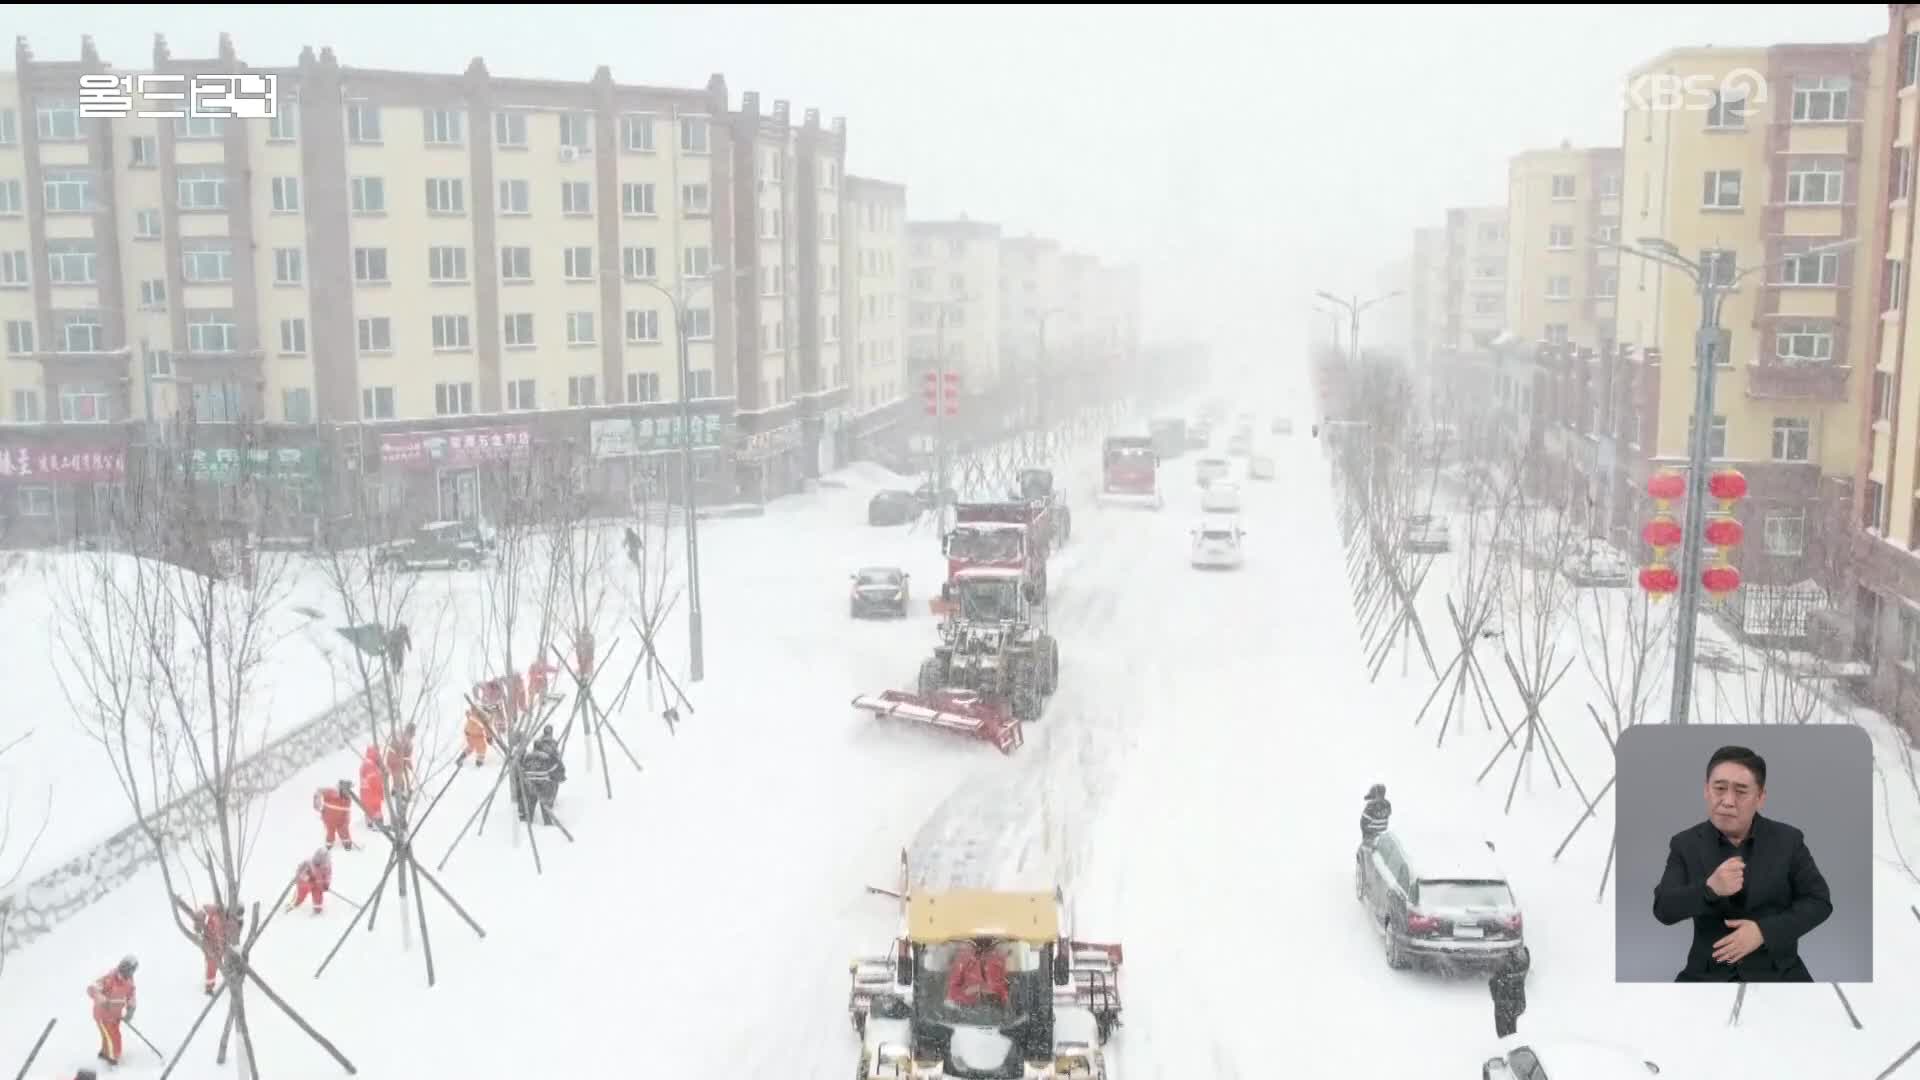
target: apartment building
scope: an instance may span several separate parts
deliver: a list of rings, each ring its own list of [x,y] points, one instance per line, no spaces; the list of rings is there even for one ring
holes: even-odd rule
[[[1690,48],[1664,52],[1633,72],[1636,84],[1659,74],[1717,86],[1711,101],[1674,103],[1655,96],[1631,104],[1624,115],[1622,233],[1630,238],[1658,238],[1737,289],[1720,295],[1718,373],[1708,443],[1713,458],[1741,469],[1751,486],[1740,507],[1748,537],[1740,555],[1746,584],[1733,603],[1748,632],[1794,634],[1812,631],[1795,614],[1813,605],[1788,590],[1837,590],[1847,542],[1844,516],[1860,453],[1860,411],[1866,404],[1883,296],[1869,225],[1883,203],[1885,135],[1884,57],[1869,43],[1736,49]],[[1634,370],[1621,372],[1631,407],[1622,410],[1623,483],[1637,492],[1624,506],[1643,507],[1645,477],[1652,468],[1684,466],[1694,415],[1695,341],[1702,307],[1690,274],[1623,254],[1616,323]],[[1864,243],[1838,251],[1811,250],[1854,237]]]
[[[908,226],[908,261],[910,309],[909,346],[915,373],[931,370],[937,365],[948,372],[960,372],[963,396],[970,397],[996,392],[1001,379],[1000,282],[1001,229],[996,225],[961,218],[949,221],[909,221]]]
[[[752,228],[736,231],[732,276],[758,296],[758,304],[744,303],[737,309],[736,407],[741,445],[734,461],[743,492],[760,498],[796,490],[802,481],[834,466],[843,453],[849,382],[840,347],[841,306],[840,227],[845,155],[845,123],[840,118],[823,130],[817,111],[809,110],[800,124],[792,124],[788,102],[778,101],[763,115],[758,94],[748,92],[731,118],[735,206],[752,208]],[[736,215],[744,226],[749,219],[744,210]]]
[[[1083,330],[1082,337],[1095,362],[1103,365],[1124,367],[1136,358],[1139,342],[1139,325],[1140,281],[1138,269],[1129,265],[1101,264],[1096,267],[1093,277],[1093,292],[1088,304],[1087,326]]]
[[[1523,342],[1543,342],[1560,348],[1573,344],[1594,348],[1609,347],[1614,339],[1614,308],[1618,286],[1618,252],[1603,245],[1619,241],[1621,154],[1618,148],[1574,148],[1565,144],[1555,149],[1527,151],[1511,158],[1509,165],[1507,223],[1506,331]]]
[[[495,78],[479,59],[458,75],[348,68],[329,50],[303,50],[295,67],[243,64],[224,34],[214,57],[178,57],[157,37],[149,73],[180,76],[252,70],[278,77],[278,115],[269,120],[151,119],[137,115],[181,106],[133,91],[125,119],[81,116],[79,76],[113,73],[87,42],[78,61],[39,61],[22,40],[11,79],[0,86],[0,215],[0,247],[27,287],[2,291],[8,354],[0,369],[14,448],[43,448],[58,462],[103,460],[103,446],[127,444],[120,424],[188,409],[214,442],[220,425],[256,421],[268,437],[331,456],[333,477],[361,476],[375,502],[442,519],[485,516],[479,471],[569,438],[589,447],[608,487],[624,493],[675,486],[680,449],[693,442],[700,482],[727,489],[738,364],[727,318],[734,291],[715,254],[732,246],[730,149],[724,81],[689,90],[616,84],[603,66],[585,83]],[[676,338],[686,334],[693,423],[681,423]]]
[[[864,177],[846,176],[841,263],[848,277],[842,291],[842,335],[851,342],[850,403],[856,446],[899,422],[905,401],[914,394],[906,375],[908,306],[904,293],[908,262],[907,245],[906,192],[902,184]]]
[[[1920,737],[1920,322],[1911,315],[1920,299],[1915,289],[1914,155],[1920,136],[1920,4],[1891,4],[1889,27],[1876,70],[1887,76],[1873,92],[1888,121],[1877,131],[1876,150],[1884,183],[1869,220],[1869,261],[1878,279],[1870,291],[1886,300],[1870,332],[1871,382],[1858,372],[1866,402],[1860,413],[1852,519],[1856,527],[1852,550],[1853,656],[1869,665],[1868,695]]]
[[[1450,208],[1446,215],[1446,289],[1441,346],[1462,353],[1489,347],[1507,327],[1505,305],[1508,268],[1507,212],[1504,206]]]
[[[1059,288],[1061,250],[1058,241],[1029,235],[1002,238],[1000,257],[1001,355],[1006,363],[1021,370],[1038,371],[1053,348],[1066,344],[1064,314]]]
[[[1095,333],[1090,315],[1099,263],[1095,255],[1063,250],[1058,261],[1057,293],[1062,312],[1058,319],[1061,324],[1057,333],[1050,327],[1050,339],[1061,343],[1060,351],[1078,360],[1087,352],[1089,340]]]
[[[1413,361],[1424,368],[1429,365],[1434,351],[1445,339],[1448,306],[1447,269],[1447,231],[1443,226],[1415,229],[1410,273],[1408,314],[1411,324],[1409,328],[1410,352]]]

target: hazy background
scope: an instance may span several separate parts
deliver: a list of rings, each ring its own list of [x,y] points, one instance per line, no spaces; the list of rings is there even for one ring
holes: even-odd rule
[[[4,21],[44,59],[74,58],[87,32],[110,63],[133,69],[150,63],[153,33],[165,32],[175,57],[211,56],[224,29],[248,63],[293,64],[302,45],[331,45],[346,66],[458,72],[477,55],[498,75],[586,80],[604,62],[621,82],[697,86],[720,72],[736,106],[743,89],[848,120],[848,171],[906,183],[911,217],[970,216],[1142,267],[1146,334],[1199,334],[1230,350],[1296,352],[1313,289],[1371,292],[1383,265],[1409,256],[1413,228],[1438,223],[1445,206],[1503,202],[1508,156],[1527,147],[1618,144],[1622,77],[1632,66],[1674,46],[1864,41],[1887,30],[1886,5],[1485,6],[1224,8],[609,5],[604,7],[279,5],[14,6]]]

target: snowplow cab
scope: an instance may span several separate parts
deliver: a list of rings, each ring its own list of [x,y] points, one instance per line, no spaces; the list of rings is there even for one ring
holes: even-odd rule
[[[1017,479],[1018,497],[1024,500],[1035,500],[1046,501],[1051,499],[1054,492],[1054,478],[1051,470],[1043,468],[1029,468],[1019,471]]]

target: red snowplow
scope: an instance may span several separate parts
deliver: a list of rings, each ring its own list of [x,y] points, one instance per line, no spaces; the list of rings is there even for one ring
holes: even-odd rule
[[[947,582],[938,596],[929,600],[932,614],[944,616],[953,610],[954,581],[967,569],[988,568],[1020,571],[1034,586],[1037,597],[1044,599],[1047,589],[1047,562],[1053,525],[1052,508],[1045,501],[1012,501],[987,503],[962,503],[955,506],[955,524],[942,541],[948,564]]]
[[[940,691],[926,696],[895,690],[887,690],[875,695],[860,695],[851,700],[854,707],[881,717],[926,724],[967,735],[993,743],[1002,753],[1009,754],[1023,743],[1022,723],[1005,709],[972,692],[962,691]]]
[[[1159,459],[1152,436],[1110,436],[1103,441],[1102,483],[1098,501],[1102,505],[1132,505],[1160,509],[1164,503],[1156,481]]]

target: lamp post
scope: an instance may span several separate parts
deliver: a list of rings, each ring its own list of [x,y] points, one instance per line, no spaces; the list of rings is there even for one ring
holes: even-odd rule
[[[1349,338],[1350,360],[1357,371],[1360,358],[1359,345],[1359,320],[1361,313],[1375,305],[1402,295],[1402,290],[1394,290],[1362,302],[1357,295],[1349,299],[1343,299],[1324,291],[1317,292],[1316,296],[1347,312],[1349,316]]]
[[[1719,321],[1721,303],[1747,276],[1806,258],[1836,252],[1857,244],[1857,238],[1842,239],[1729,275],[1724,282],[1717,280],[1718,259],[1704,259],[1697,264],[1681,255],[1675,245],[1662,237],[1641,237],[1635,246],[1596,240],[1600,244],[1685,273],[1693,283],[1701,304],[1693,351],[1696,374],[1685,489],[1686,515],[1681,547],[1674,667],[1669,724],[1683,725],[1688,722],[1697,644],[1697,623],[1703,553],[1709,440],[1713,413],[1718,354],[1721,348]]]

